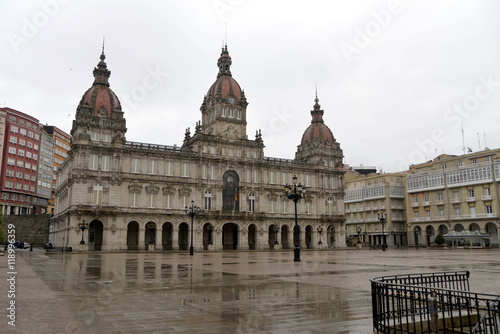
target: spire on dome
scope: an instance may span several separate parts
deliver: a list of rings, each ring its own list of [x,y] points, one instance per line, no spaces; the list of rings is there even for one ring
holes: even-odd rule
[[[111,72],[107,68],[107,66],[104,60],[105,60],[104,47],[104,38],[103,41],[102,52],[100,56],[100,61],[97,66],[98,67],[94,68],[93,74],[95,79],[94,81],[94,85],[99,84],[104,85],[109,87],[109,83],[108,80],[110,76]]]
[[[324,123],[322,116],[323,116],[324,112],[321,108],[318,97],[317,92],[317,86],[316,88],[316,92],[315,103],[313,109],[311,112],[312,119],[311,123],[317,122]]]
[[[217,63],[217,65],[219,69],[218,77],[222,75],[227,75],[231,76],[230,67],[232,63],[232,61],[227,49],[227,43],[222,49],[222,51]]]

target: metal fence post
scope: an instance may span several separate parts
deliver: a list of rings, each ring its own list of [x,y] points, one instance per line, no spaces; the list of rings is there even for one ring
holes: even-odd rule
[[[432,334],[437,333],[439,332],[438,325],[438,307],[437,295],[436,291],[432,291],[430,296],[428,300],[429,311],[430,321],[430,330]]]

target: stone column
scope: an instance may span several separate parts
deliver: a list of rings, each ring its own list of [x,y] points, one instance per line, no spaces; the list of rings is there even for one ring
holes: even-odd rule
[[[248,231],[247,231],[244,226],[242,229],[238,231],[239,245],[238,249],[241,250],[249,250],[248,237]]]
[[[138,234],[138,249],[140,250],[144,250],[145,248],[145,228],[139,225]]]
[[[172,250],[179,250],[179,245],[178,241],[179,235],[179,229],[174,225],[172,229]]]

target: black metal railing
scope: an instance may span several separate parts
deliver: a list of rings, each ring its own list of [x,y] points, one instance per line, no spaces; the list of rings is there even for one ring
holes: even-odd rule
[[[374,332],[382,333],[500,333],[500,296],[494,295],[469,292],[469,278],[470,274],[467,270],[462,272],[449,272],[402,275],[379,277],[371,280],[373,322]]]

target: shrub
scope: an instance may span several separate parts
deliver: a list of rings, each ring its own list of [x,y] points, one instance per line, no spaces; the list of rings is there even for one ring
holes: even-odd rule
[[[435,243],[438,245],[443,245],[445,242],[444,236],[442,234],[438,234],[435,239]]]

